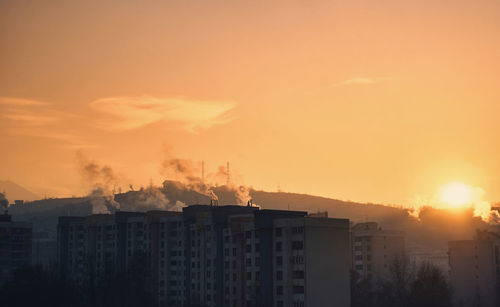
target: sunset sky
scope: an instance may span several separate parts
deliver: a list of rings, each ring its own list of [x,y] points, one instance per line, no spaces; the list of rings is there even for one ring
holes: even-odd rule
[[[270,191],[282,190],[366,202],[408,204],[417,198],[428,197],[448,182],[460,182],[483,189],[487,200],[500,201],[500,1],[400,1],[200,1],[0,1],[0,180],[9,179],[43,196],[83,195],[86,189],[77,170],[77,152],[111,167],[122,177],[123,187],[163,182],[160,167],[166,148],[176,157],[204,161],[209,172],[229,161],[237,182]]]

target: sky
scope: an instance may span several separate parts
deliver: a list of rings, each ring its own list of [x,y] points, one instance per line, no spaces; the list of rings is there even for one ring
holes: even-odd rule
[[[77,155],[82,155],[113,168],[121,176],[124,187],[161,183],[165,178],[160,165],[166,153],[205,164],[209,171],[229,162],[236,181],[259,189],[303,193],[356,201],[405,205],[431,195],[448,182],[460,182],[483,189],[487,200],[500,201],[500,90],[500,1],[391,1],[387,0],[321,1],[129,1],[19,1],[0,0],[0,179],[13,181],[43,196],[83,195],[87,190],[78,171]]]

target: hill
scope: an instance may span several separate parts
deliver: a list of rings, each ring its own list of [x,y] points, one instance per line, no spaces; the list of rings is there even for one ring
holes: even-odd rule
[[[9,180],[0,180],[0,192],[4,192],[5,190],[6,198],[12,203],[16,200],[20,200],[31,201],[36,200],[41,198],[37,195],[28,190],[21,186]]]
[[[365,204],[303,194],[249,190],[250,194],[255,204],[259,205],[264,209],[299,210],[311,213],[319,211],[328,211],[329,217],[342,218],[347,218],[354,222],[377,221],[382,228],[406,231],[407,243],[415,245],[424,245],[430,248],[446,249],[448,240],[471,239],[476,230],[490,227],[479,218],[473,217],[472,211],[465,211],[459,214],[445,210],[440,210],[429,208],[422,211],[419,219],[410,216],[406,209],[374,204]],[[162,188],[154,187],[114,195],[114,200],[118,203],[121,211],[145,211],[157,209],[164,210],[179,210],[181,206],[195,204],[210,204],[210,198],[203,194],[192,190],[177,182],[166,180]],[[94,198],[90,197],[83,198],[71,198],[45,199],[12,206],[8,209],[15,219],[34,222],[35,230],[43,229],[55,232],[58,217],[67,215],[84,216],[92,214]],[[212,188],[219,199],[219,205],[236,204],[235,191],[223,186]]]

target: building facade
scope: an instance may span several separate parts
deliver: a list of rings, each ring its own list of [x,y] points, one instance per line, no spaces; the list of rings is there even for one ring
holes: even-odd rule
[[[470,307],[475,306],[487,307],[500,306],[500,235],[489,232],[478,232],[474,240],[450,241],[449,246],[450,280],[453,291],[454,301],[456,306]]]
[[[60,217],[58,229],[58,253],[62,271],[76,280],[89,275],[89,263],[96,276],[104,276],[118,270],[125,270],[137,253],[143,253],[148,259],[152,274],[153,289],[158,295],[158,306],[212,306],[245,307],[258,306],[279,307],[283,306],[312,307],[330,306],[334,301],[336,306],[350,306],[349,273],[350,256],[348,220],[310,217],[304,212],[295,211],[265,210],[250,206],[215,206],[195,205],[183,208],[183,213],[155,211],[144,213],[118,212],[113,215],[94,215],[84,218]]]
[[[30,266],[32,262],[32,224],[27,222],[13,222],[10,215],[6,213],[0,215],[0,285],[2,285],[13,277],[13,273],[17,270],[24,267]]]
[[[376,222],[368,222],[366,223],[359,223],[353,226],[351,230],[352,262],[352,269],[356,272],[359,279],[375,280],[380,279],[384,279],[389,276],[391,265],[397,257],[404,257],[405,251],[405,233],[400,231],[386,230],[381,229]]]

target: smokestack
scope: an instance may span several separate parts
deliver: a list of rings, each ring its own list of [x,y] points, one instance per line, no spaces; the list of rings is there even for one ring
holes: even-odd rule
[[[202,183],[205,183],[205,163],[206,162],[202,161],[202,173],[201,177]]]
[[[226,169],[227,175],[227,181],[226,186],[229,186],[230,184],[230,173],[229,162],[227,162],[227,171]]]

